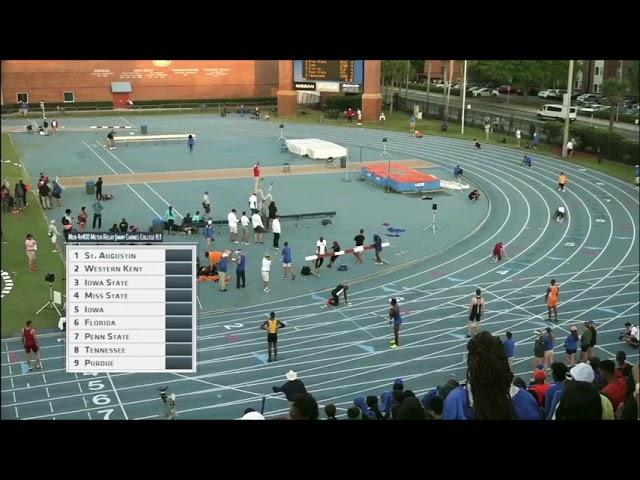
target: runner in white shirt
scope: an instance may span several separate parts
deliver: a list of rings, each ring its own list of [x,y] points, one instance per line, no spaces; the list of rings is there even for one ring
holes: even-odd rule
[[[256,212],[252,216],[251,220],[254,231],[254,240],[256,244],[260,243],[260,244],[264,243],[262,240],[262,235],[265,231],[260,214]]]
[[[269,286],[269,276],[271,265],[271,259],[270,254],[266,253],[262,261],[261,273],[263,281],[263,287],[264,285],[263,292],[268,294],[271,290]]]
[[[241,240],[242,244],[246,245],[250,245],[249,238],[249,230],[250,220],[248,216],[246,215],[246,211],[243,211],[241,216],[240,221],[242,228],[242,236]]]
[[[327,243],[325,239],[321,236],[317,242],[316,245],[316,253],[318,257],[315,262],[315,270],[317,271],[322,264],[323,264],[324,257],[319,256],[326,253],[326,247]]]
[[[239,243],[237,239],[238,227],[238,223],[239,221],[236,214],[236,210],[232,209],[228,216],[228,223],[230,232],[231,242],[235,244]]]

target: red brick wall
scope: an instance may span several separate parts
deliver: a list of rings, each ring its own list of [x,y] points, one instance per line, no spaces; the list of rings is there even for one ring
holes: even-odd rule
[[[9,60],[2,62],[2,90],[4,103],[8,106],[17,102],[17,93],[28,92],[30,104],[43,100],[48,103],[62,103],[65,90],[74,92],[76,102],[112,101],[111,82],[129,81],[132,86],[132,101],[152,100],[275,97],[278,85],[278,62],[241,60],[193,61],[186,60],[164,61],[138,60],[110,61],[52,61],[30,61]]]

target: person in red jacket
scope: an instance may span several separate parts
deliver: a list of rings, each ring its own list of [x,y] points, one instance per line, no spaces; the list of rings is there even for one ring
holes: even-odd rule
[[[23,346],[25,349],[29,371],[33,371],[33,367],[31,365],[31,352],[34,352],[36,357],[36,368],[41,370],[41,363],[39,351],[39,347],[36,336],[36,332],[32,325],[32,321],[26,321],[26,326],[22,330],[22,338]]]

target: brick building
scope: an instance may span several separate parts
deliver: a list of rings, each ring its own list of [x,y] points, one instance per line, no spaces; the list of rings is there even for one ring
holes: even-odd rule
[[[222,60],[205,60],[201,61],[181,60],[168,61],[158,60],[59,60],[2,60],[2,104],[11,105],[23,100],[33,104],[43,100],[49,104],[92,102],[113,102],[115,106],[125,106],[129,97],[132,101],[190,99],[235,99],[265,97],[275,97],[278,89],[278,61]]]

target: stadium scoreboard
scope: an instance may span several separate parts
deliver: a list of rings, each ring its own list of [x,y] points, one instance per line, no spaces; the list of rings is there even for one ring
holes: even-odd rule
[[[197,246],[192,244],[148,244],[144,245],[102,244],[81,244],[66,245],[66,293],[67,297],[66,368],[69,373],[121,372],[196,372],[196,269]]]
[[[355,82],[355,64],[354,60],[303,60],[303,77],[309,80],[325,80],[345,82]]]

